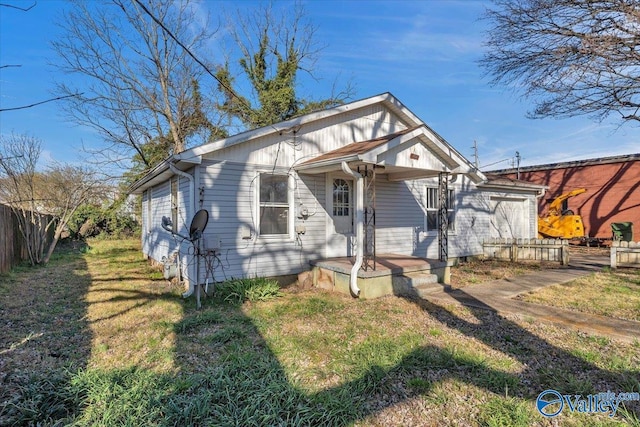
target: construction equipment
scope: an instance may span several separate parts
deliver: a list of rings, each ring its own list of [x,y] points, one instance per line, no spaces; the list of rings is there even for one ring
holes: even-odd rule
[[[572,197],[586,192],[586,189],[580,188],[558,196],[549,206],[547,216],[539,216],[538,223],[538,238],[559,238],[566,239],[583,238],[585,235],[583,222],[580,215],[575,215],[574,212],[568,209],[563,210],[563,202]]]
[[[619,222],[617,223],[611,223],[613,238],[614,241],[624,241],[628,242],[633,241],[633,222]]]

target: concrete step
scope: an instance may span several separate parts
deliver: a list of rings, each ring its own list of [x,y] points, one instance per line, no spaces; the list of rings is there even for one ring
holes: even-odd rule
[[[393,286],[397,293],[418,296],[443,289],[443,285],[439,283],[437,275],[428,273],[407,273],[409,274],[394,276],[392,278]]]

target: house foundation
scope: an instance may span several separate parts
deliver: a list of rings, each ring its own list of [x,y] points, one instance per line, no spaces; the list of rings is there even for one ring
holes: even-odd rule
[[[360,291],[360,298],[371,299],[389,295],[415,295],[432,290],[440,290],[449,286],[452,262],[448,262],[411,256],[391,254],[377,254],[376,259],[376,270],[359,270],[357,281]],[[309,279],[315,287],[350,295],[350,275],[354,260],[348,257],[340,257],[321,260],[311,262],[312,268]]]

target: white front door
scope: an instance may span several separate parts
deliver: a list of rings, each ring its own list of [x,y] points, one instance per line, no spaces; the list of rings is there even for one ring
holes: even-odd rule
[[[330,222],[327,235],[327,257],[336,257],[351,256],[353,253],[353,248],[354,226],[353,222],[354,216],[354,180],[342,177],[329,177],[327,184],[327,203]]]

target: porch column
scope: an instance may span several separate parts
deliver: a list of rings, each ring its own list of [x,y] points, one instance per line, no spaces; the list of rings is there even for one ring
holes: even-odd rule
[[[364,204],[363,208],[364,218],[364,230],[363,265],[362,267],[364,271],[370,270],[376,270],[376,256],[375,241],[376,223],[375,200],[376,199],[375,186],[376,174],[374,165],[369,166],[365,164],[363,172],[358,166],[358,172],[364,176]]]
[[[448,172],[441,172],[437,175],[439,179],[438,184],[438,229],[439,257],[439,261],[448,261],[448,206],[449,202],[448,179]]]
[[[363,176],[350,168],[346,161],[341,162],[341,167],[344,172],[354,178],[356,183],[356,192],[355,197],[356,215],[355,219],[356,223],[356,259],[350,274],[350,289],[354,296],[359,297],[360,290],[357,285],[358,272],[362,265],[364,249],[364,217],[363,213],[364,201],[364,189]]]

